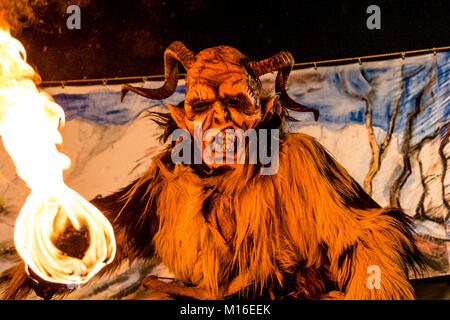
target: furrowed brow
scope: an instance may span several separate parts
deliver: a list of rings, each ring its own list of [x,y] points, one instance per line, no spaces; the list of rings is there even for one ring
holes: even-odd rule
[[[192,105],[195,103],[204,102],[209,103],[207,102],[212,102],[216,98],[216,94],[214,89],[210,87],[207,87],[204,86],[200,87],[192,87],[189,92],[186,96],[186,100],[185,100],[187,104]]]
[[[253,103],[249,98],[247,95],[240,93],[236,94],[233,94],[235,95],[229,94],[224,94],[222,98],[221,96],[221,100],[234,99],[239,99],[239,100],[248,104],[252,104]]]
[[[187,102],[188,104],[193,106],[199,103],[211,103],[215,101],[214,99],[202,99],[197,97],[193,97],[195,98],[187,99]]]

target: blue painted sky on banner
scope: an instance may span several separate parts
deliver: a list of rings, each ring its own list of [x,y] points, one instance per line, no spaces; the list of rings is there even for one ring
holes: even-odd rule
[[[442,52],[435,56],[431,54],[415,57],[408,57],[403,62],[400,58],[375,62],[325,67],[320,67],[316,70],[306,69],[292,72],[288,92],[295,100],[308,106],[318,108],[321,113],[319,122],[324,123],[343,124],[354,123],[365,124],[366,102],[370,103],[372,110],[372,120],[374,126],[387,130],[390,117],[399,103],[400,107],[395,126],[395,132],[404,131],[409,117],[419,103],[421,109],[413,121],[413,139],[419,139],[429,134],[438,127],[442,128],[449,121],[450,113],[449,93],[450,83],[450,52]],[[62,106],[66,114],[66,119],[82,118],[103,125],[117,125],[124,124],[135,119],[144,111],[165,103],[176,104],[184,100],[185,86],[181,84],[170,98],[163,100],[150,100],[131,93],[127,95],[123,103],[120,102],[120,92],[107,89],[96,89],[84,94],[70,94],[62,93],[53,95],[56,102]],[[311,83],[295,82],[295,78],[314,72],[319,73],[320,77]],[[306,114],[294,113],[301,121],[300,125],[313,124],[312,115]],[[422,91],[426,86],[431,81],[431,90]]]
[[[326,67],[315,70],[301,70],[297,78],[305,77],[312,80],[311,74],[315,72],[320,75],[315,82],[299,85],[293,82],[288,91],[299,102],[311,107],[319,108],[321,115],[319,121],[334,124],[365,123],[366,103],[369,103],[372,109],[372,125],[386,131],[389,126],[389,119],[399,103],[399,110],[395,124],[395,132],[401,132],[405,130],[409,115],[413,120],[413,143],[432,133],[437,128],[442,128],[449,122],[450,51],[435,55],[429,55],[407,58],[403,61],[400,59],[366,63]],[[313,124],[311,115],[297,114],[303,125]],[[420,111],[413,118],[413,111],[420,105]],[[431,90],[424,90],[429,84]]]

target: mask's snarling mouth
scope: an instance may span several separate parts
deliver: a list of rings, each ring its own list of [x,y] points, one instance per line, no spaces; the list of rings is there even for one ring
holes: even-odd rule
[[[222,163],[232,164],[236,163],[237,156],[241,150],[237,150],[240,146],[238,143],[238,137],[233,129],[228,128],[217,132],[217,130],[210,130],[217,134],[215,135],[207,133],[205,139],[203,143],[203,147],[204,155],[210,155],[209,159],[205,159],[208,164],[216,163],[214,164],[224,164]]]
[[[221,131],[220,134],[216,135],[213,142],[214,148],[214,152],[222,153],[229,152],[233,152],[238,149],[237,148],[237,138],[235,134],[234,133],[226,132]]]

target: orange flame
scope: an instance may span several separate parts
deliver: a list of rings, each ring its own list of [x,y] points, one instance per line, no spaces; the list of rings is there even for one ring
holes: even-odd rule
[[[64,124],[64,113],[61,107],[52,101],[49,95],[38,91],[32,79],[35,75],[34,71],[26,62],[26,53],[21,43],[10,35],[9,30],[0,28],[0,132],[5,148],[13,160],[19,176],[27,183],[31,191],[17,219],[14,231],[14,240],[17,251],[28,266],[41,278],[50,282],[69,284],[81,284],[86,282],[103,267],[113,260],[116,248],[113,230],[109,222],[100,211],[63,183],[63,170],[69,167],[70,159],[55,148],[63,141],[58,127]],[[63,237],[68,227],[87,234],[88,240],[80,255],[72,256],[60,249],[55,243]]]

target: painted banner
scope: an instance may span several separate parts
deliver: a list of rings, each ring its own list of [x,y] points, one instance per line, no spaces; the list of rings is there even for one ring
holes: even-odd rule
[[[289,130],[303,132],[316,137],[380,205],[400,207],[413,219],[419,248],[429,259],[431,265],[426,277],[450,274],[450,221],[449,217],[450,183],[449,165],[450,147],[448,143],[450,104],[450,51],[441,53],[371,62],[303,69],[292,71],[288,84],[288,94],[303,105],[320,109],[320,119],[316,123],[311,114],[291,112],[300,121],[289,124]],[[120,100],[120,85],[54,88],[45,89],[64,109],[67,122],[62,132],[64,143],[61,150],[71,158],[73,164],[65,173],[65,182],[87,199],[111,193],[125,186],[147,169],[152,157],[165,147],[157,140],[160,130],[145,113],[149,110],[168,111],[164,104],[176,104],[184,100],[185,84],[180,80],[176,93],[166,100],[149,100],[129,92],[122,104]],[[15,219],[29,192],[24,182],[18,177],[11,159],[0,145],[0,271],[9,267],[17,256],[13,244],[13,230]],[[167,273],[163,266],[154,267],[138,261],[132,267],[126,266],[107,279],[74,292],[68,298],[121,298],[130,293],[145,273],[153,272],[160,275]],[[273,94],[275,74],[269,74],[260,78],[267,95]],[[162,82],[145,82],[144,87],[159,87]]]

